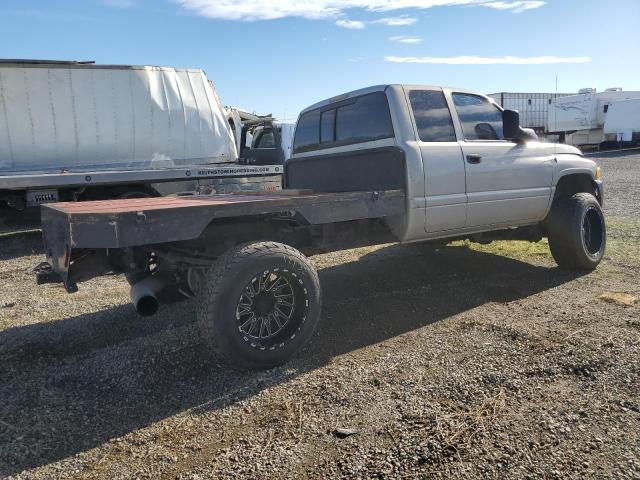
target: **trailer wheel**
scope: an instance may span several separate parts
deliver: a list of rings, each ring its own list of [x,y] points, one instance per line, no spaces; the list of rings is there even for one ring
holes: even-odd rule
[[[550,249],[554,259],[560,267],[569,270],[594,270],[603,258],[606,245],[606,229],[605,220],[600,205],[594,196],[588,193],[577,193],[570,197],[556,199],[547,220],[547,230]]]
[[[273,242],[253,242],[237,246],[221,256],[207,273],[204,283],[197,293],[197,316],[203,337],[215,353],[232,366],[248,369],[265,369],[284,363],[311,338],[320,317],[321,303],[321,291],[317,271],[304,255],[290,246]]]

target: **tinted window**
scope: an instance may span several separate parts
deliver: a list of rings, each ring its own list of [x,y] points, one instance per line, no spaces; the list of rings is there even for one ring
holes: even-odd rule
[[[327,143],[335,141],[335,116],[336,110],[335,109],[323,112],[322,111],[321,118],[320,135],[320,139],[321,143]]]
[[[320,112],[316,110],[301,115],[297,124],[295,134],[294,147],[296,151],[307,149],[319,143],[319,134]]]
[[[390,113],[386,96],[383,92],[376,92],[335,104],[335,108],[323,107],[325,111],[316,110],[303,114],[300,118],[296,130],[294,145],[294,152],[300,152],[370,141],[393,137],[394,135]]]
[[[336,141],[343,143],[357,143],[392,137],[394,134],[386,96],[382,91],[358,97],[355,102],[337,108],[336,117]]]
[[[272,130],[268,130],[261,133],[256,144],[256,148],[275,148],[275,143],[274,134]]]
[[[475,95],[458,93],[454,93],[453,98],[466,140],[500,140],[504,139],[503,131],[502,112],[493,104],[486,99]]]
[[[434,91],[422,91],[414,90],[409,93],[410,101],[417,127],[420,140],[426,142],[441,142],[456,141],[455,132],[450,112],[444,96],[442,92]]]

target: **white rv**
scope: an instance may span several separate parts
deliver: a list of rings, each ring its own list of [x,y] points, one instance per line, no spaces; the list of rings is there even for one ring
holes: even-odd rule
[[[566,143],[579,146],[599,145],[603,140],[603,130],[609,110],[615,103],[629,99],[640,98],[640,91],[624,91],[620,88],[610,88],[603,92],[598,92],[594,89],[582,89],[579,94],[554,99],[548,109],[546,132],[564,135]]]
[[[614,103],[609,107],[604,125],[604,142],[614,142],[619,144],[631,142],[636,143],[640,143],[640,98],[619,101]]]

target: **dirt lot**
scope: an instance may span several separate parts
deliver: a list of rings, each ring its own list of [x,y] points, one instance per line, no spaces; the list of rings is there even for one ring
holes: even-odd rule
[[[386,246],[348,251],[314,257],[324,289],[325,307],[319,329],[310,346],[288,365],[262,373],[236,373],[208,358],[194,322],[194,305],[187,303],[167,308],[151,320],[138,318],[128,303],[128,288],[123,278],[114,276],[93,280],[70,296],[58,286],[36,287],[31,268],[42,260],[38,234],[4,234],[0,243],[0,477],[31,478],[433,478],[640,478],[640,304],[626,305],[598,298],[605,292],[622,292],[640,298],[640,154],[598,156],[605,172],[609,241],[606,259],[596,272],[585,277],[564,273],[555,267],[545,243],[497,242],[487,247],[459,243],[434,251],[423,246]],[[356,433],[343,439],[336,436],[337,428],[353,429]]]

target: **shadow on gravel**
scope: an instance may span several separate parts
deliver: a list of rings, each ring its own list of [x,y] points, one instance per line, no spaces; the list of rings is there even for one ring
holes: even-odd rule
[[[166,307],[153,321],[139,319],[128,305],[51,323],[12,328],[0,334],[0,477],[63,459],[191,408],[199,412],[215,410],[252,396],[268,387],[285,382],[304,372],[320,368],[334,357],[430,324],[489,302],[505,302],[530,296],[575,279],[556,268],[547,268],[460,247],[447,247],[435,252],[424,246],[391,246],[362,257],[359,261],[325,268],[319,271],[324,292],[324,311],[318,332],[304,352],[286,366],[260,373],[238,373],[207,358],[206,347],[200,342],[195,324],[193,302]]]
[[[17,231],[0,232],[0,261],[8,260],[21,257],[44,253],[41,230]]]

